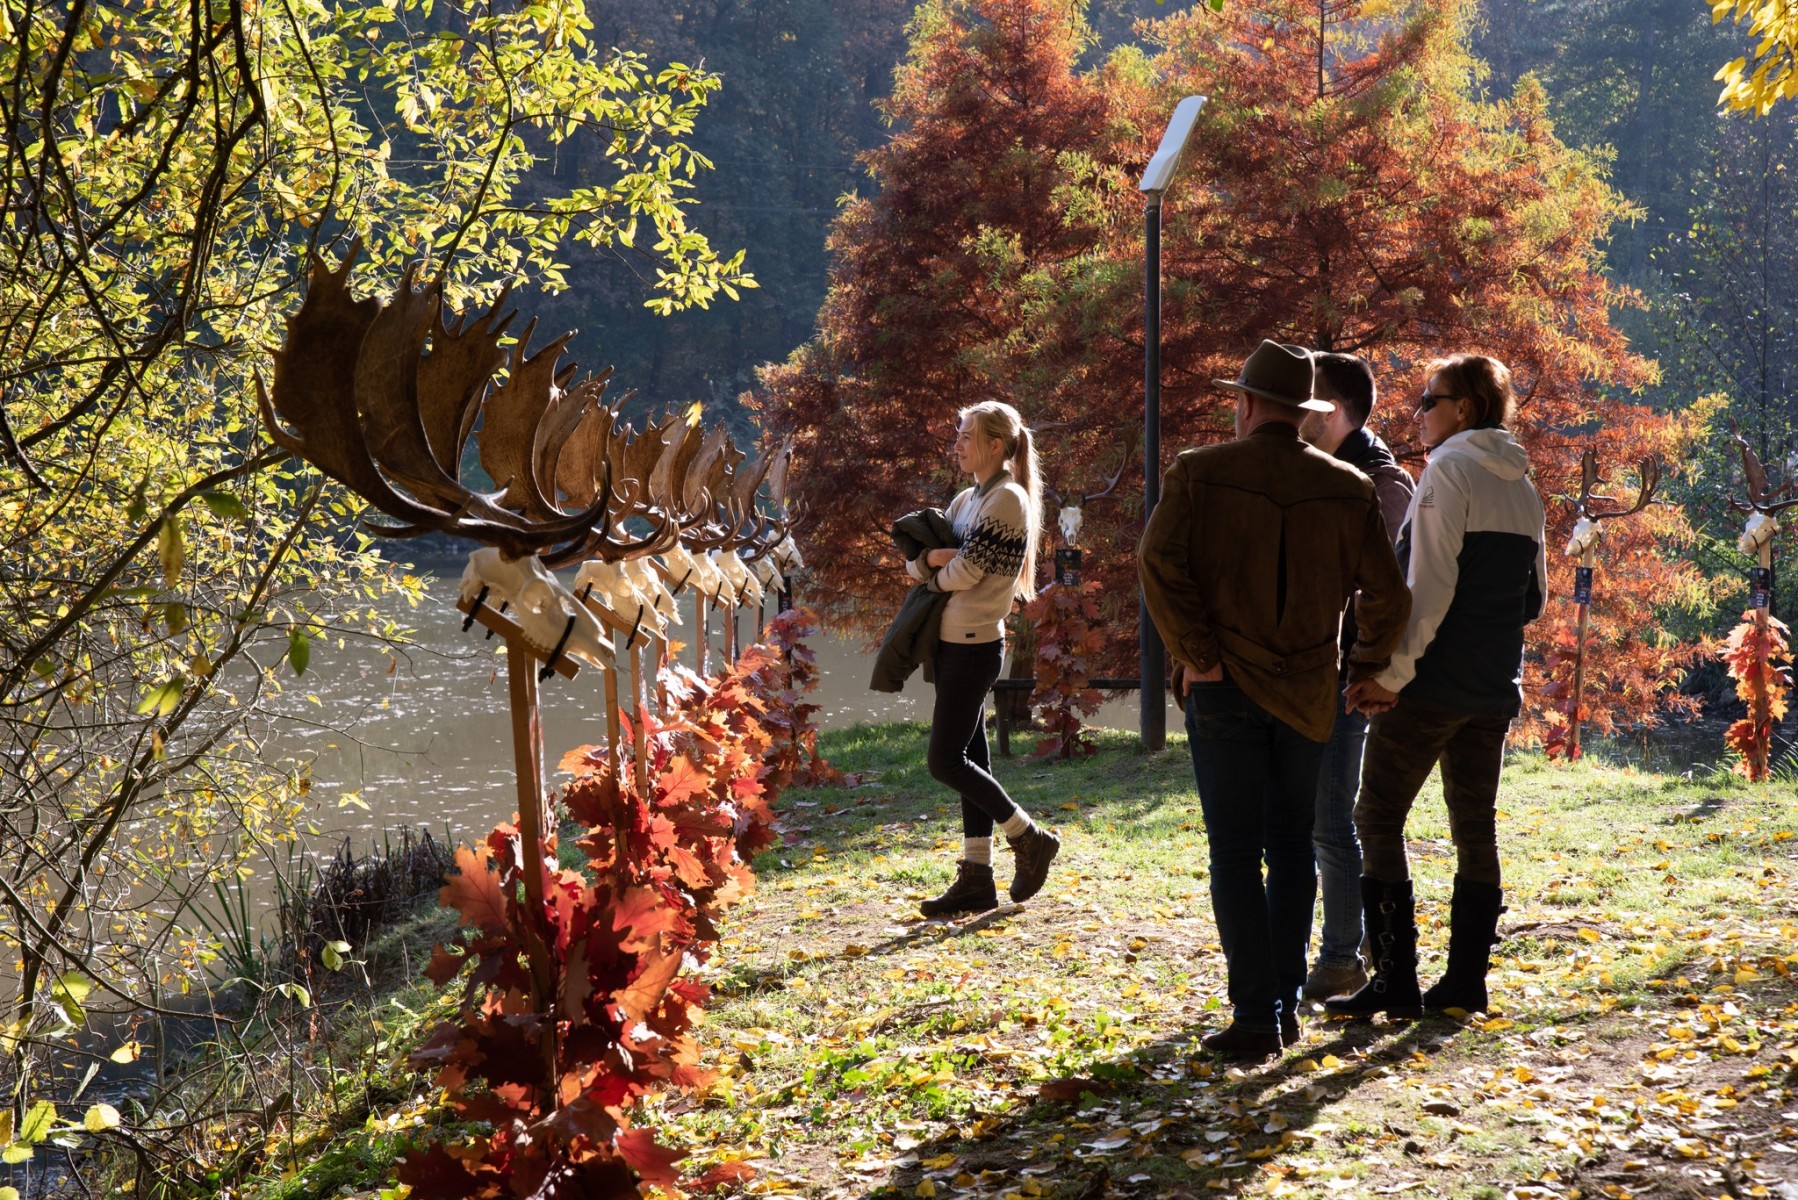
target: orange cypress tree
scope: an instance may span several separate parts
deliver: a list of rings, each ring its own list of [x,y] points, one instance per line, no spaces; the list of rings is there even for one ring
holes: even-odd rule
[[[987,313],[1002,333],[961,342],[963,356],[1028,400],[1027,415],[1067,423],[1051,454],[1091,463],[1141,411],[1141,203],[1133,184],[1178,96],[1210,95],[1164,221],[1164,444],[1173,450],[1226,435],[1228,401],[1208,381],[1229,376],[1262,336],[1366,355],[1387,393],[1374,424],[1414,466],[1422,463],[1409,408],[1428,358],[1461,350],[1487,352],[1512,366],[1521,397],[1520,430],[1549,503],[1552,606],[1533,632],[1525,737],[1546,732],[1544,659],[1570,619],[1571,565],[1556,553],[1570,526],[1581,449],[1595,439],[1605,463],[1626,463],[1653,452],[1674,463],[1703,421],[1662,418],[1618,398],[1653,376],[1607,319],[1611,306],[1632,301],[1602,276],[1599,245],[1611,222],[1627,212],[1594,160],[1556,140],[1539,90],[1526,82],[1509,102],[1485,103],[1472,94],[1464,2],[1431,2],[1372,15],[1360,0],[1245,0],[1215,14],[1201,6],[1147,25],[1148,47],[1119,52],[1087,77],[1067,76],[1068,93],[1100,97],[1103,115],[1064,125],[1065,134],[1091,129],[1091,141],[1042,140],[1038,167],[1066,176],[1044,212],[1058,222],[1054,253],[1027,257],[1008,247],[990,255],[1008,269],[1006,289],[961,291],[962,277],[937,276],[940,330],[967,331],[969,311]],[[1656,639],[1656,606],[1706,587],[1676,553],[1690,531],[1677,511],[1659,510],[1613,529],[1603,562],[1588,653],[1588,715],[1597,732],[1685,703],[1671,691],[1693,648]],[[912,363],[845,325],[840,276],[817,341],[769,379],[775,423],[802,426],[813,419],[793,398],[829,386],[842,405],[870,404],[874,423],[893,420],[894,376]],[[1134,548],[1141,512],[1125,504],[1088,514],[1086,575],[1101,581],[1110,609],[1114,670],[1134,662]],[[850,213],[835,234],[846,265],[906,251],[868,246],[886,232]],[[856,290],[908,294],[901,279],[858,277]],[[942,44],[923,40],[909,70],[942,55]],[[911,137],[948,136],[961,126],[913,124]],[[855,587],[844,568],[823,567],[834,587]],[[997,202],[969,190],[962,212]],[[835,347],[828,374],[813,355]]]
[[[926,0],[913,19],[911,51],[883,108],[896,133],[863,160],[877,191],[848,201],[830,236],[835,262],[817,336],[783,365],[763,369],[763,394],[753,402],[774,429],[796,433],[803,462],[795,492],[809,510],[807,604],[853,628],[874,632],[908,585],[886,532],[895,518],[921,505],[943,505],[958,485],[949,451],[959,408],[991,395],[1031,408],[1016,387],[1020,354],[1028,348],[1020,300],[1035,272],[1088,250],[1098,238],[1091,221],[1067,209],[1060,196],[1072,178],[1059,153],[1093,147],[1100,139],[1107,104],[1095,81],[1075,73],[1089,34],[1067,0]]]
[[[1258,0],[1219,20],[1199,10],[1160,23],[1156,64],[1164,84],[1143,89],[1144,102],[1164,110],[1179,93],[1205,92],[1223,100],[1206,123],[1166,245],[1170,272],[1189,282],[1169,352],[1221,375],[1261,335],[1362,354],[1372,359],[1389,395],[1374,424],[1402,454],[1422,459],[1409,409],[1430,357],[1462,349],[1490,354],[1511,366],[1520,394],[1519,428],[1549,507],[1551,605],[1533,631],[1523,736],[1545,733],[1550,650],[1572,621],[1572,562],[1557,553],[1571,528],[1580,453],[1594,439],[1606,464],[1621,465],[1653,453],[1676,463],[1704,421],[1656,416],[1617,397],[1653,377],[1608,319],[1612,306],[1633,301],[1602,276],[1600,242],[1625,208],[1592,159],[1555,139],[1540,90],[1526,81],[1506,103],[1481,103],[1470,93],[1475,67],[1464,46],[1469,4],[1427,3],[1373,20],[1355,0],[1319,4]],[[1692,535],[1678,510],[1659,509],[1608,530],[1587,649],[1587,712],[1595,732],[1693,702],[1673,690],[1694,649],[1657,638],[1656,606],[1706,590],[1701,577],[1675,553]]]

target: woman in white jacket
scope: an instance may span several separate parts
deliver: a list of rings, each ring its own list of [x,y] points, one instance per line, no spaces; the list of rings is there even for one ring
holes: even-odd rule
[[[1413,1017],[1425,1008],[1482,1011],[1488,1002],[1485,983],[1502,897],[1495,829],[1496,797],[1506,735],[1520,708],[1524,626],[1542,613],[1546,583],[1544,508],[1529,476],[1529,458],[1509,431],[1515,405],[1509,370],[1489,356],[1459,355],[1431,362],[1416,413],[1430,460],[1417,485],[1396,550],[1414,598],[1407,630],[1387,670],[1350,688],[1348,703],[1372,713],[1355,823],[1363,851],[1362,901],[1367,929],[1376,949],[1376,976],[1357,992],[1326,1001],[1326,1010],[1339,1015]],[[1429,773],[1439,762],[1457,857],[1447,973],[1426,993],[1419,992],[1414,893],[1405,854],[1404,822]]]
[[[1014,407],[1000,401],[986,401],[961,410],[955,453],[958,466],[974,483],[956,496],[945,512],[959,541],[959,549],[932,549],[906,565],[910,575],[935,590],[952,593],[942,613],[940,639],[931,664],[936,692],[927,762],[933,777],[960,794],[963,823],[963,849],[956,878],[944,893],[920,905],[925,917],[991,909],[997,901],[991,861],[993,826],[999,824],[1016,858],[1009,896],[1020,903],[1040,890],[1060,844],[1056,835],[1035,825],[992,776],[984,725],[985,698],[1000,674],[1005,621],[1015,600],[1033,598],[1037,543],[1040,537],[1041,487],[1032,434]]]

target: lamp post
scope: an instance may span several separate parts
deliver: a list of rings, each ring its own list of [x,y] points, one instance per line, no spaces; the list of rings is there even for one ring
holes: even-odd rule
[[[1206,97],[1194,95],[1183,98],[1175,108],[1158,149],[1147,166],[1138,187],[1145,197],[1144,467],[1145,473],[1143,517],[1145,527],[1159,499],[1160,469],[1160,370],[1161,281],[1160,260],[1161,207],[1163,195],[1175,178]],[[1165,654],[1161,639],[1150,618],[1145,602],[1139,601],[1140,641],[1140,743],[1144,751],[1155,752],[1164,748],[1166,735]]]

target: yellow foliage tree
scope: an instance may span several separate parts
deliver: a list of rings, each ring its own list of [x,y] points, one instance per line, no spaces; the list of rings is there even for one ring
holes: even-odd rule
[[[1717,103],[1731,110],[1766,115],[1779,99],[1798,99],[1798,0],[1711,0],[1713,25],[1729,17],[1738,25],[1747,23],[1749,35],[1757,40],[1751,55],[1737,58],[1719,70],[1714,77],[1725,83]]]

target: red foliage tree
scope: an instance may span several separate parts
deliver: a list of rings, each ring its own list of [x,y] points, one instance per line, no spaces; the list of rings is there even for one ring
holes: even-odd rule
[[[841,263],[815,341],[764,377],[770,422],[858,448],[834,468],[814,455],[810,505],[821,517],[816,573],[833,616],[883,616],[898,592],[879,531],[903,509],[948,490],[920,464],[929,429],[966,395],[925,379],[952,363],[961,382],[995,383],[1035,421],[1067,422],[1049,452],[1091,462],[1140,414],[1142,247],[1136,177],[1178,96],[1211,95],[1164,215],[1164,441],[1175,448],[1225,436],[1228,402],[1208,381],[1229,376],[1262,336],[1368,356],[1389,392],[1374,421],[1402,455],[1421,463],[1408,405],[1428,358],[1462,349],[1488,353],[1510,364],[1520,391],[1520,434],[1534,459],[1557,545],[1570,527],[1580,451],[1596,438],[1605,462],[1628,462],[1655,451],[1674,463],[1700,426],[1655,415],[1618,397],[1653,376],[1608,320],[1611,307],[1631,301],[1601,275],[1599,242],[1625,208],[1594,160],[1556,140],[1539,90],[1525,83],[1511,100],[1489,103],[1472,95],[1466,3],[1432,3],[1372,14],[1360,0],[1250,0],[1215,14],[1203,5],[1144,26],[1148,41],[1083,74],[1074,67],[1080,30],[1062,5],[940,4],[920,31],[905,79],[935,85],[898,112],[908,127],[870,162],[887,191],[850,209],[833,234]],[[1609,545],[1588,655],[1588,712],[1597,732],[1683,703],[1671,690],[1693,649],[1656,640],[1655,606],[1706,586],[1675,553],[1691,532],[1676,510],[1661,510],[1618,529]],[[1086,571],[1107,598],[1113,669],[1134,660],[1134,551],[1141,511],[1121,504],[1088,519]],[[942,120],[955,81],[1003,45],[1005,62],[1036,62],[1059,83],[1040,100],[1041,130],[1053,124],[1058,137],[1016,136],[1025,123],[992,105],[964,106]],[[1057,185],[1037,209],[1056,234],[1028,245],[1008,233],[1030,223],[1017,194],[996,192],[977,168],[939,175],[920,168],[937,161],[988,162],[996,140]],[[1570,618],[1571,565],[1551,553],[1552,610],[1533,633],[1526,737],[1544,733],[1543,647]],[[1034,37],[1004,40],[1002,11],[1029,11]],[[888,302],[906,315],[901,338],[874,320]],[[946,230],[961,253],[941,253]]]
[[[864,160],[878,192],[846,204],[829,241],[836,258],[817,336],[786,364],[766,369],[758,405],[772,427],[796,433],[807,469],[795,489],[810,511],[807,603],[864,631],[880,623],[909,585],[886,533],[895,518],[924,503],[942,505],[956,486],[949,450],[957,409],[992,394],[1012,398],[1028,340],[1023,299],[1035,272],[1089,251],[1099,235],[1088,216],[1068,210],[1060,198],[1074,172],[1058,155],[1099,145],[1107,106],[1098,81],[1075,72],[1086,37],[1064,0],[927,0],[914,19],[914,43],[883,109],[897,132]]]

